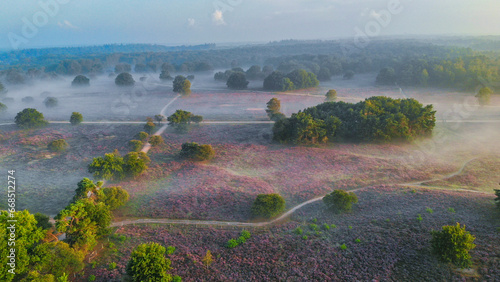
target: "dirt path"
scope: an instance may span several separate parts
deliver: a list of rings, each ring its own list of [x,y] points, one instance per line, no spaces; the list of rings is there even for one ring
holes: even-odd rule
[[[322,200],[324,196],[320,196],[304,202],[292,208],[277,218],[264,222],[253,223],[249,222],[234,222],[218,221],[196,220],[159,219],[155,219],[145,218],[115,222],[111,224],[111,227],[117,227],[136,224],[170,224],[193,225],[220,226],[247,227],[264,227],[281,221],[287,218],[295,212],[305,206]],[[492,194],[490,193],[480,191],[461,189],[460,190],[441,187],[424,186],[422,183],[439,180],[444,180],[462,173],[466,166],[471,162],[478,158],[474,158],[464,163],[458,171],[440,178],[432,179],[413,183],[393,184],[393,185],[414,187],[421,189],[437,189],[449,191],[454,191],[478,193],[490,195]],[[349,192],[357,192],[374,186],[374,185],[365,187],[348,190],[345,190]]]

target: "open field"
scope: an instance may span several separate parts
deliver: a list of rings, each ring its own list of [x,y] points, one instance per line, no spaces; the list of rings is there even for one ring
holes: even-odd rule
[[[345,281],[364,280],[385,280],[389,281],[416,280],[426,281],[441,280],[453,281],[462,279],[463,275],[447,265],[439,263],[429,252],[430,231],[438,229],[443,225],[459,222],[466,225],[468,230],[476,236],[477,248],[472,251],[476,274],[481,275],[481,281],[494,281],[500,278],[498,255],[500,251],[497,241],[499,234],[494,226],[500,222],[493,215],[493,196],[458,192],[404,189],[383,185],[357,192],[360,201],[349,214],[335,215],[326,210],[321,202],[307,206],[295,213],[290,221],[268,229],[250,229],[252,236],[246,243],[233,249],[227,249],[224,244],[230,239],[239,236],[240,229],[212,228],[157,225],[143,225],[120,227],[115,234],[128,238],[123,242],[114,241],[118,252],[107,249],[99,260],[95,269],[87,269],[86,274],[94,274],[102,281],[122,276],[130,251],[140,243],[154,241],[166,246],[175,246],[178,250],[168,257],[172,260],[173,273],[182,276],[185,281],[194,281],[202,277],[208,280],[288,280],[292,281],[336,279]],[[207,249],[214,255],[214,262],[208,270],[200,262]],[[111,271],[105,267],[111,262],[117,262],[118,268]],[[299,235],[294,232],[299,226],[304,232]],[[348,247],[345,251],[340,248],[343,243]],[[324,227],[325,223],[331,226],[327,231]],[[418,214],[422,217],[422,221],[417,220]]]

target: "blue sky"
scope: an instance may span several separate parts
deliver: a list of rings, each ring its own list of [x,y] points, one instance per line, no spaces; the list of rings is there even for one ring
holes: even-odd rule
[[[358,31],[371,32],[373,36],[396,35],[459,34],[474,35],[500,35],[500,0],[490,0],[461,1],[453,0],[290,0],[107,0],[42,0],[38,1],[20,0],[1,0],[0,5],[0,48],[26,48],[46,46],[66,46],[114,43],[153,43],[170,45],[187,44],[236,42],[263,42],[286,39],[329,39],[341,37],[354,37]]]

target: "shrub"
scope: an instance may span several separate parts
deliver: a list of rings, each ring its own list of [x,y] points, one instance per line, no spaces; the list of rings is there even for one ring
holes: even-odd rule
[[[329,102],[335,101],[337,98],[337,94],[336,90],[332,89],[328,91],[325,96],[326,96],[326,101]]]
[[[329,226],[333,229],[337,228],[338,227],[334,224],[332,224]]]
[[[341,190],[334,190],[333,192],[327,195],[323,198],[323,202],[324,202],[328,209],[336,213],[347,212],[351,210],[353,204],[357,203],[358,199],[356,195],[351,192],[349,193],[345,191]]]
[[[166,250],[167,255],[169,255],[173,254],[176,250],[177,249],[173,246],[168,246]]]
[[[48,97],[43,101],[44,105],[48,108],[52,108],[57,106],[58,105],[58,101],[57,98],[53,97]]]
[[[119,180],[123,179],[124,175],[124,161],[122,157],[116,153],[107,153],[104,157],[100,157],[94,158],[92,162],[88,167],[88,172],[93,174],[93,176],[97,179],[115,180]]]
[[[304,232],[303,231],[300,227],[297,227],[294,231],[295,234],[300,235]]]
[[[133,86],[135,83],[135,81],[130,73],[124,72],[122,73],[120,73],[115,79],[115,84],[118,86]]]
[[[101,190],[104,196],[104,198],[103,202],[108,206],[110,210],[114,210],[121,206],[122,206],[127,202],[129,198],[129,194],[127,191],[120,187],[105,187],[107,188],[102,188]]]
[[[315,224],[311,224],[310,223],[309,228],[314,231],[318,231],[319,229],[317,225]]]
[[[155,135],[150,137],[149,142],[152,146],[157,146],[165,143],[164,142],[164,141],[162,137],[158,135]]]
[[[149,134],[143,131],[141,132],[140,132],[136,135],[136,139],[140,140],[144,142],[144,141],[148,140],[149,136]]]
[[[65,151],[68,147],[69,146],[67,142],[63,139],[58,139],[60,140],[55,140],[49,143],[48,145],[48,149],[53,152],[60,152]]]
[[[242,236],[238,237],[237,241],[238,245],[240,245],[246,242],[246,238]]]
[[[113,270],[116,269],[117,265],[115,262],[111,262],[110,264],[109,262],[108,268],[109,270]]]
[[[430,214],[434,213],[432,212],[434,211],[430,208],[426,208],[426,212]]]
[[[179,76],[176,76],[173,82],[173,91],[177,93],[179,93],[183,95],[189,95],[191,92],[191,82],[185,77],[181,75],[177,75]]]
[[[347,246],[344,244],[343,244],[340,246],[341,250],[347,250]]]
[[[72,82],[72,86],[90,86],[90,79],[83,75],[77,75]]]
[[[17,114],[15,118],[15,122],[18,127],[26,129],[29,128],[34,128],[43,126],[47,124],[47,121],[45,121],[43,114],[32,108],[27,108]]]
[[[127,274],[131,276],[134,281],[169,281],[173,279],[168,272],[171,268],[171,261],[165,258],[165,248],[157,243],[140,244],[132,253],[126,269]]]
[[[238,244],[237,240],[233,239],[231,239],[227,242],[226,247],[232,249],[230,248],[234,248],[238,246]]]
[[[129,141],[129,146],[131,151],[135,152],[139,152],[142,148],[143,146],[143,142],[138,140],[133,140]]]
[[[456,213],[455,212],[454,208],[448,208],[448,212],[452,213]]]
[[[213,158],[215,156],[215,152],[212,147],[211,145],[198,145],[197,143],[193,142],[191,143],[186,143],[182,144],[182,148],[180,154],[182,157],[191,159],[199,161],[209,160]]]
[[[330,228],[331,227],[327,224],[323,224],[323,226],[322,226],[324,230],[329,230]]]
[[[88,281],[90,281],[91,282],[96,280],[96,276],[94,275],[90,275],[88,279]]]
[[[150,160],[145,153],[141,152],[140,153],[136,152],[131,152],[124,156],[123,161],[123,170],[126,175],[131,176],[135,178],[139,176],[147,170],[147,165],[150,161]]]
[[[355,238],[355,243],[361,243],[361,241],[358,237],[356,240]]]
[[[305,234],[302,238],[303,240],[307,240],[308,238],[307,234],[306,236]]]
[[[251,235],[251,233],[249,231],[245,230],[244,229],[241,233],[241,236],[245,238],[246,239],[250,239]]]
[[[73,112],[70,118],[70,122],[72,125],[76,125],[80,124],[83,120],[83,118],[82,114],[77,112]]]
[[[492,93],[493,95],[493,91],[488,87],[482,87],[479,91],[477,95],[474,97],[478,98],[478,101],[481,106],[482,106],[490,104],[491,96]]]
[[[278,194],[258,194],[251,208],[251,212],[253,216],[260,217],[270,218],[278,215],[285,210],[285,201],[283,197]]]
[[[450,262],[459,267],[465,268],[472,265],[471,258],[469,251],[476,247],[474,243],[475,237],[465,230],[465,224],[462,228],[458,222],[455,226],[443,226],[441,231],[432,231],[431,247],[433,254],[437,255],[442,262]]]
[[[422,222],[423,218],[422,218],[421,214],[418,214],[417,216],[417,220],[418,222]]]
[[[153,134],[156,126],[152,121],[148,121],[144,126],[144,131],[149,134]]]

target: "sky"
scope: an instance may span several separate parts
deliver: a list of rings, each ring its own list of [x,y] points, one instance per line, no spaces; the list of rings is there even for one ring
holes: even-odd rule
[[[325,39],[406,35],[500,35],[500,1],[495,0],[313,0],[107,0],[1,0],[0,5],[0,49],[8,49],[94,45],[117,43],[149,43],[171,45],[214,43],[219,44],[279,41],[285,39]]]

